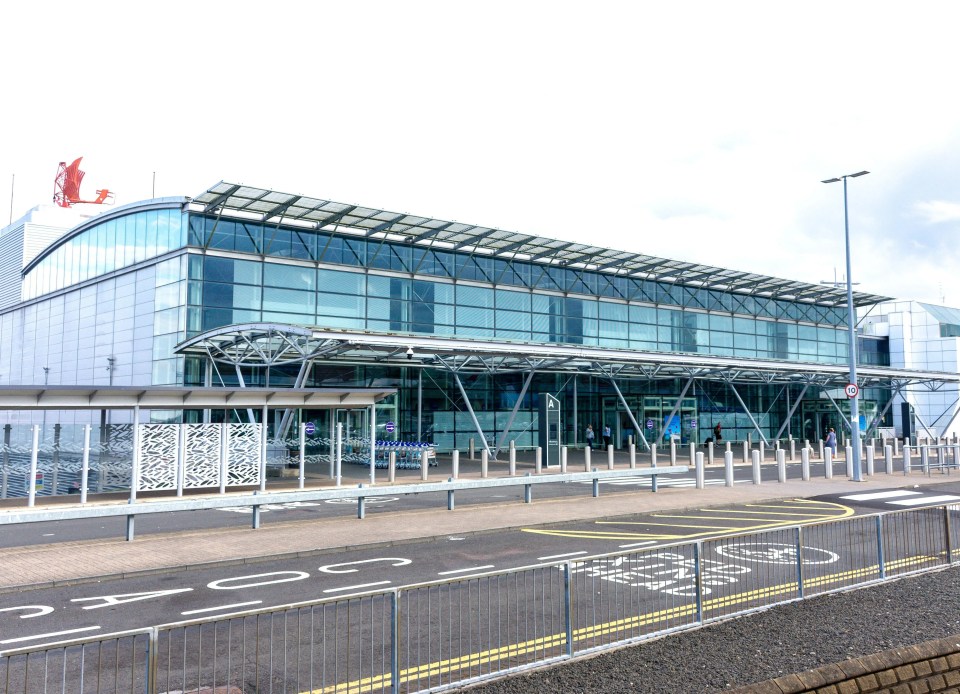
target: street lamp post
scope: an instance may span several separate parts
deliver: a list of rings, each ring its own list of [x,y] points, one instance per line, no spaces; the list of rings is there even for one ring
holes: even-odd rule
[[[846,279],[849,337],[849,383],[857,387],[857,361],[856,322],[853,301],[851,274],[851,261],[847,188],[847,179],[861,176],[870,173],[866,170],[821,181],[827,183],[843,182],[845,235],[846,257]],[[859,400],[859,391],[855,396],[850,399],[850,422],[853,457],[853,481],[862,481],[861,466],[861,449],[858,400]]]

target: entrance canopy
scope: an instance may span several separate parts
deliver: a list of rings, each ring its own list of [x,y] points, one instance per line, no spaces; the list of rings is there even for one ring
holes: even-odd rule
[[[728,357],[682,353],[649,352],[584,346],[428,337],[331,330],[269,323],[234,324],[205,332],[181,343],[175,350],[178,354],[204,356],[214,361],[238,367],[261,367],[282,364],[302,364],[334,359],[342,363],[440,368],[456,372],[486,372],[490,373],[565,372],[658,380],[694,377],[741,383],[803,383],[842,388],[848,381],[848,365]],[[860,387],[902,387],[915,384],[936,388],[942,383],[960,383],[960,374],[954,373],[858,366]]]
[[[299,409],[354,408],[369,407],[397,391],[393,389],[353,389],[337,388],[285,389],[211,387],[198,388],[124,386],[9,386],[0,388],[0,409],[15,410],[61,410],[78,409],[91,410],[114,409],[159,409],[170,410],[193,409],[279,408]]]

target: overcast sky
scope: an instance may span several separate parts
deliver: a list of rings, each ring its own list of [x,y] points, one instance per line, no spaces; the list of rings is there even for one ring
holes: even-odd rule
[[[960,40],[960,3],[952,2],[520,2],[259,2],[57,2],[9,3],[0,13],[0,55],[4,78],[0,158],[1,220],[14,219],[36,204],[50,202],[58,162],[84,156],[84,195],[107,186],[120,204],[150,197],[154,171],[157,195],[197,195],[220,180],[813,282],[845,277],[842,186],[820,180],[866,169],[872,173],[849,182],[853,279],[861,291],[960,306]]]

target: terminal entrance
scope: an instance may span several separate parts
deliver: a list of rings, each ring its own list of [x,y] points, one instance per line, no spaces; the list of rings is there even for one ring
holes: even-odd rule
[[[680,437],[680,442],[685,444],[691,441],[698,441],[698,412],[696,398],[683,398],[679,408],[670,421],[666,421],[676,405],[676,397],[645,396],[641,397],[626,397],[625,399],[639,425],[643,428],[643,436],[651,445],[657,441],[663,432],[665,441],[669,441],[669,435],[674,434]],[[617,449],[626,449],[631,435],[635,443],[641,440],[628,413],[625,413],[618,397],[605,397],[603,401],[603,420],[597,433],[598,441],[604,425],[610,426],[613,442]]]

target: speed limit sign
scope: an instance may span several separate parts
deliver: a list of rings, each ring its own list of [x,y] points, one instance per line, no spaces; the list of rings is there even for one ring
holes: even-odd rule
[[[859,393],[859,387],[855,384],[851,383],[851,384],[846,385],[844,390],[847,397],[851,399],[856,398]]]

